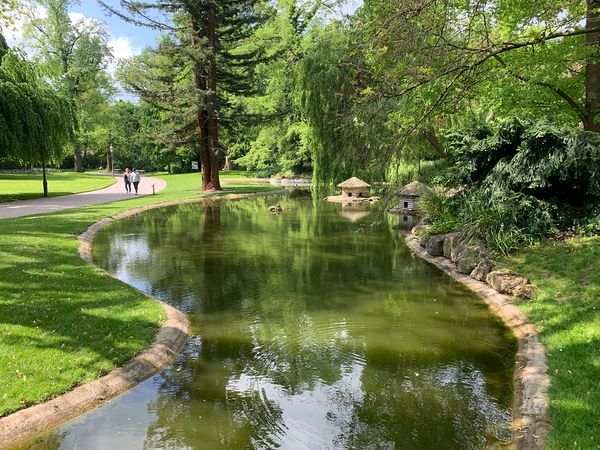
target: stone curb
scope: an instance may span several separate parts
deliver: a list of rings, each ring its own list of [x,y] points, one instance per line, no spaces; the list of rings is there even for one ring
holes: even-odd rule
[[[539,339],[537,327],[531,323],[523,312],[511,301],[510,297],[499,293],[485,283],[473,279],[469,276],[456,271],[453,263],[445,257],[435,257],[428,254],[426,250],[421,247],[413,234],[408,234],[405,240],[408,246],[413,253],[431,263],[472,290],[489,305],[496,315],[500,317],[506,326],[510,328],[517,338],[518,344],[515,367],[514,380],[514,395],[512,413],[512,425],[513,437],[510,447],[516,449],[543,449],[546,438],[550,430],[548,418],[548,390],[550,383],[544,347]]]
[[[185,314],[148,294],[143,294],[162,304],[168,319],[158,332],[154,342],[147,348],[123,366],[112,371],[98,379],[80,386],[49,401],[23,409],[0,419],[0,449],[10,448],[23,443],[36,436],[59,426],[67,421],[76,417],[107,402],[153,375],[170,363],[186,343],[189,335],[189,323]],[[93,224],[77,238],[80,242],[79,253],[82,259],[92,266],[91,245],[95,233],[113,222],[147,210],[173,205],[211,201],[218,199],[230,200],[278,194],[286,190],[277,190],[247,194],[234,194],[217,197],[208,197],[178,200],[147,205],[122,212],[114,216],[105,218]]]

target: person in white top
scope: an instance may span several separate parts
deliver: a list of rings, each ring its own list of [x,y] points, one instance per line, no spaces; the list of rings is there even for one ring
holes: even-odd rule
[[[137,169],[135,167],[131,175],[131,181],[134,187],[135,193],[136,196],[138,193],[138,188],[141,177],[141,176]]]

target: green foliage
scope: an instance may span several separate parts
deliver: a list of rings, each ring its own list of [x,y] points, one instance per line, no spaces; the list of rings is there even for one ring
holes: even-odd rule
[[[447,159],[436,159],[434,160],[404,161],[402,160],[398,163],[394,163],[390,165],[386,173],[386,179],[390,182],[396,185],[404,185],[415,180],[419,181],[427,185],[436,184],[443,184],[449,177],[444,175],[448,170],[449,163]]]
[[[488,247],[504,254],[556,232],[555,221],[553,217],[554,209],[551,205],[534,197],[501,188],[491,183],[487,183],[466,197],[461,209],[461,229],[467,237],[481,241]]]
[[[68,145],[72,141],[75,119],[71,106],[68,100],[53,90],[36,72],[33,66],[15,53],[9,51],[3,58],[0,67],[0,157],[13,156],[25,163],[35,164],[61,160]]]
[[[458,202],[457,198],[451,196],[445,191],[438,189],[433,189],[419,199],[418,207],[423,216],[427,221],[431,222],[431,226],[430,230],[431,234],[443,234],[455,230],[459,224],[458,209]]]
[[[312,150],[313,170],[313,180],[318,183],[338,182],[353,175],[372,180],[383,180],[390,161],[397,149],[397,145],[393,138],[393,132],[379,123],[376,118],[385,117],[391,108],[384,102],[379,103],[367,101],[370,92],[357,87],[357,81],[363,65],[362,56],[356,54],[357,42],[356,37],[350,31],[352,26],[334,21],[327,25],[313,30],[305,44],[305,56],[299,68],[299,77],[302,111],[310,128],[310,146]]]
[[[577,235],[582,236],[600,236],[600,206],[596,205],[593,209],[591,213],[577,221],[574,230]]]
[[[590,212],[584,205],[597,204],[600,200],[600,192],[598,182],[600,170],[600,136],[594,133],[574,131],[548,120],[534,122],[517,118],[513,118],[502,123],[495,132],[485,124],[475,123],[471,128],[453,131],[446,135],[450,157],[448,170],[440,173],[442,184],[463,190],[462,200],[454,206],[460,213],[461,227],[468,236],[482,241],[491,248],[505,253],[571,227],[576,223],[587,223]],[[434,198],[425,198],[425,204],[434,223],[441,208]],[[590,232],[595,229],[593,223],[586,228],[580,225],[582,231]]]

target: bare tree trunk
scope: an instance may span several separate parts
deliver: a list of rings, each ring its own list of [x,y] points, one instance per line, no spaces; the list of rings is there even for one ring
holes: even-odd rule
[[[209,189],[216,190],[221,190],[219,175],[219,171],[218,150],[219,146],[218,139],[218,122],[217,115],[218,109],[217,86],[216,44],[216,18],[215,5],[211,2],[209,8],[207,25],[207,33],[209,53],[208,86],[210,93],[211,105],[209,109],[208,126],[208,133],[211,164],[211,184]]]
[[[199,106],[197,114],[197,122],[200,141],[200,167],[202,179],[202,191],[210,190],[212,185],[211,180],[212,175],[211,164],[210,151],[208,139],[208,112],[203,104]],[[197,61],[194,70],[194,79],[195,85],[198,91],[206,92],[207,88],[207,81],[203,69]],[[199,26],[196,20],[192,20],[192,46],[196,48],[197,40],[197,35],[199,32]]]
[[[600,132],[600,119],[598,116],[600,113],[600,31],[595,31],[586,34],[586,44],[592,47],[591,54],[586,64],[585,85],[586,90],[585,107],[584,130],[596,132]],[[595,29],[600,28],[600,0],[586,0],[587,6],[586,30]]]

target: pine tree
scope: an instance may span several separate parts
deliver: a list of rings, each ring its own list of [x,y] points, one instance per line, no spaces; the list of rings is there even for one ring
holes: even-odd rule
[[[222,153],[219,142],[219,128],[231,126],[243,109],[243,102],[236,102],[234,98],[253,95],[265,88],[253,78],[256,65],[268,59],[264,46],[259,43],[252,43],[248,40],[267,19],[271,11],[266,0],[199,1],[185,0],[175,0],[141,4],[134,1],[120,0],[122,10],[116,10],[105,3],[101,2],[107,9],[133,23],[156,28],[169,34],[154,51],[147,51],[125,70],[125,84],[151,104],[160,107],[174,115],[186,114],[185,126],[180,127],[182,133],[189,132],[191,123],[195,123],[202,173],[202,190],[220,190],[219,164]],[[170,19],[169,23],[155,19],[156,13],[167,13]]]

